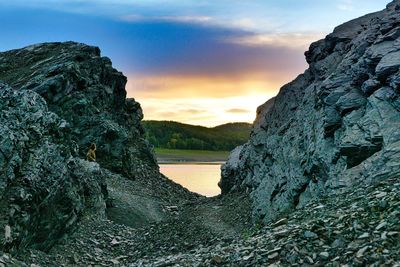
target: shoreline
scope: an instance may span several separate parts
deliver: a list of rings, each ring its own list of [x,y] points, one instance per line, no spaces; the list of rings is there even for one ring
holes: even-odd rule
[[[226,162],[228,158],[230,151],[216,151],[194,150],[189,150],[167,149],[160,149],[156,148],[155,151],[158,164],[211,164],[213,165],[222,164]]]
[[[157,164],[162,165],[222,165],[226,163],[226,161],[209,161],[211,162],[205,161],[161,161],[161,160],[157,162],[159,163]]]

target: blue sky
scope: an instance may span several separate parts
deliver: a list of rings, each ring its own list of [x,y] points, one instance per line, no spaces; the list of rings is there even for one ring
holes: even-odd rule
[[[115,67],[124,72],[129,81],[127,87],[128,95],[139,100],[144,108],[146,119],[165,119],[205,125],[215,125],[230,121],[251,121],[254,117],[256,107],[277,93],[280,86],[294,78],[306,68],[303,54],[311,42],[323,37],[341,23],[368,13],[383,9],[389,0],[284,0],[280,1],[262,0],[187,0],[183,1],[137,0],[68,1],[60,0],[0,1],[0,23],[2,30],[0,37],[0,52],[40,42],[71,40],[99,46],[103,55],[110,57]]]

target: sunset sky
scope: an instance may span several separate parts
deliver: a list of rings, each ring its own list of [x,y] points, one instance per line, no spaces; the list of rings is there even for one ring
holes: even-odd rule
[[[307,67],[303,55],[310,43],[323,37],[339,24],[367,13],[383,9],[390,0],[282,0],[278,1],[264,0],[111,0],[90,1],[74,0],[68,1],[60,0],[0,1],[0,51],[23,47],[34,43],[71,40],[99,46],[103,55],[111,58],[113,65],[128,77],[127,94],[142,103],[146,120],[174,120],[187,123],[209,126],[236,121],[254,121],[256,107],[275,95],[281,86],[293,79]]]

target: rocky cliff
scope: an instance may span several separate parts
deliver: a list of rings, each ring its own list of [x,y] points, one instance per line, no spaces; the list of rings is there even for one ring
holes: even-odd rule
[[[154,157],[149,146],[143,137],[143,128],[140,123],[143,116],[140,105],[133,99],[126,99],[125,85],[128,80],[124,75],[113,68],[110,59],[100,56],[100,48],[72,42],[64,43],[50,43],[34,45],[21,49],[0,53],[0,80],[19,90],[31,90],[41,95],[46,101],[50,110],[65,120],[68,125],[68,139],[76,144],[79,156],[84,157],[91,142],[97,143],[97,160],[102,166],[131,177],[147,177],[155,174],[159,170]]]
[[[221,186],[223,193],[239,190],[249,191],[253,202],[253,214],[259,218],[267,221],[288,210],[301,207],[312,198],[320,197],[331,191],[361,183],[369,183],[379,180],[400,176],[400,1],[396,0],[389,4],[385,10],[364,16],[346,23],[338,27],[324,39],[313,43],[305,54],[310,67],[290,83],[282,87],[275,99],[268,102],[259,108],[250,139],[246,144],[235,149],[222,169]]]
[[[79,217],[89,215],[104,217],[105,213],[105,200],[107,196],[104,176],[98,164],[85,161],[73,156],[73,148],[65,139],[66,121],[48,110],[45,100],[33,91],[14,90],[4,84],[0,84],[0,226],[4,233],[0,236],[2,250],[10,250],[21,249],[28,246],[45,250],[49,249],[58,240],[75,227]]]
[[[164,210],[165,204],[196,196],[160,175],[153,151],[143,136],[143,128],[140,122],[143,115],[139,104],[133,99],[126,99],[125,83],[127,78],[113,68],[109,59],[101,56],[98,48],[72,42],[39,44],[16,50],[0,53],[0,229],[5,232],[0,237],[0,251],[20,251],[25,248],[48,250],[58,241],[76,229],[79,222],[86,218],[104,222],[107,217],[115,222],[137,226],[145,223],[162,220],[168,215]],[[91,142],[97,143],[97,162],[86,162],[86,153]]]

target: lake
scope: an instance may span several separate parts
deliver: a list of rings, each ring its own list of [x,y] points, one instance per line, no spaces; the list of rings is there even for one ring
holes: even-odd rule
[[[184,163],[182,164],[160,164],[160,171],[169,178],[179,184],[192,191],[208,197],[215,196],[221,193],[220,189],[217,185],[220,179],[220,172],[221,163],[212,164],[214,163],[206,163],[202,164],[196,163]]]

